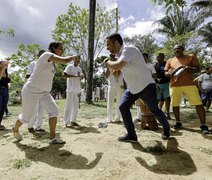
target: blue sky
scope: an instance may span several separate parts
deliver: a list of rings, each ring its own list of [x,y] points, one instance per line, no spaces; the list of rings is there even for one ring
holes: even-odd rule
[[[69,3],[72,3],[79,6],[84,8],[88,8],[89,4],[89,0],[1,0],[0,3],[1,10],[0,13],[0,29],[5,30],[12,27],[15,31],[15,37],[11,37],[3,33],[0,37],[0,57],[7,56],[17,52],[17,48],[18,44],[22,43],[27,44],[36,43],[41,44],[42,48],[46,49],[50,41],[52,41],[51,36],[51,32],[54,28],[56,19],[60,14],[64,14],[67,12]],[[109,9],[114,9],[116,6],[119,9],[121,18],[119,22],[120,24],[120,33],[124,36],[132,36],[136,34],[144,35],[152,32],[156,28],[152,26],[152,22],[164,16],[165,14],[163,8],[158,6],[154,7],[152,3],[148,0],[132,0],[134,1],[126,0],[96,0],[101,6],[105,6]],[[159,34],[154,36],[157,38],[160,38]]]

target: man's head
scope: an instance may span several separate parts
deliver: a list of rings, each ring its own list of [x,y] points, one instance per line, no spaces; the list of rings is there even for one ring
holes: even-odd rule
[[[63,48],[62,43],[58,42],[51,42],[49,45],[49,46],[48,50],[53,53],[60,56],[62,55],[64,51]]]
[[[174,53],[176,57],[180,57],[184,55],[184,53],[183,53],[185,49],[183,45],[178,45],[180,44],[174,46]]]
[[[80,62],[80,58],[76,59],[74,62],[74,66],[77,66],[75,67],[79,66]]]
[[[40,57],[45,51],[46,50],[41,50],[39,51],[37,56]]]
[[[148,62],[149,55],[147,54],[149,53],[142,53],[143,56],[146,63]]]
[[[164,62],[165,57],[164,53],[158,53],[157,58],[156,56],[158,63],[160,63],[161,64],[165,62],[165,60]]]
[[[209,65],[206,69],[206,71],[208,74],[212,73],[212,64],[210,67]]]
[[[112,34],[106,37],[107,49],[108,50],[109,50],[111,54],[118,54],[122,45],[123,45],[123,40],[120,34],[119,33],[115,33],[113,34]]]

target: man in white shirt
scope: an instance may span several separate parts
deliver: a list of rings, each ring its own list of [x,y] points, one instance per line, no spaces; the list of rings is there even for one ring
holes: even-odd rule
[[[147,66],[151,73],[154,80],[155,80],[157,75],[156,72],[154,65],[149,62],[149,55],[146,53],[142,53],[144,59],[147,65]],[[144,114],[141,110],[140,106],[141,106],[142,101],[138,100],[137,102],[136,100],[137,110],[137,117],[134,122],[134,123],[139,122],[143,121],[142,120],[142,115]]]
[[[78,125],[80,124],[76,123],[77,119],[77,114],[79,106],[79,95],[81,92],[81,87],[80,82],[83,77],[82,70],[79,66],[80,62],[80,58],[79,60],[74,62],[74,64],[69,64],[64,71],[64,72],[63,76],[67,78],[66,100],[66,106],[65,108],[64,123],[67,128],[69,123],[72,126],[80,126]]]
[[[132,119],[132,114],[131,116],[130,108],[138,98],[141,98],[148,106],[150,110],[153,114],[158,120],[161,124],[163,126],[162,139],[168,139],[170,135],[170,127],[165,115],[159,108],[157,104],[157,98],[155,81],[152,77],[151,73],[147,67],[146,63],[143,57],[141,52],[134,46],[124,46],[122,38],[120,34],[114,33],[106,38],[107,42],[107,49],[112,54],[116,55],[117,61],[110,61],[109,59],[105,59],[104,64],[105,62],[106,67],[111,68],[115,70],[121,70],[124,78],[128,86],[122,97],[121,103],[119,107],[125,126],[127,130],[127,135],[118,138],[119,141],[128,142],[137,142],[137,137]]]
[[[108,95],[108,85],[107,84],[103,84],[102,89],[103,93],[103,97],[105,101],[107,101]]]
[[[36,107],[34,117],[30,120],[28,124],[27,123],[29,133],[35,133],[36,131],[39,132],[45,132],[45,130],[41,128],[42,126],[43,119],[43,115],[44,111],[42,106],[41,105],[39,101]],[[34,70],[36,63],[36,61],[32,61],[27,68],[26,78],[28,79],[32,74]],[[39,57],[46,51],[44,50],[40,50],[38,54],[38,58]],[[34,125],[34,129],[33,127]]]
[[[212,66],[211,66],[207,68],[206,67],[206,72],[200,75],[198,79],[198,82],[199,88],[201,92],[201,98],[203,102],[203,104],[206,108],[206,111],[209,112],[209,109],[211,105],[212,97]]]
[[[106,77],[108,81],[108,90],[107,107],[107,117],[106,122],[108,123],[112,122],[113,118],[113,112],[114,104],[116,103],[115,110],[116,108],[115,118],[115,122],[119,123],[120,121],[121,115],[119,110],[119,106],[123,92],[124,85],[123,84],[123,76],[121,72],[122,71],[115,71],[111,69],[107,68],[105,74]],[[116,102],[114,101],[116,98]]]

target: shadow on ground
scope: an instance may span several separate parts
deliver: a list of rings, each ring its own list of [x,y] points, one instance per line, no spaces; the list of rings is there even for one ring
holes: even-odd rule
[[[63,149],[59,149],[65,145],[51,145],[44,147],[40,148],[34,147],[27,145],[21,144],[21,143],[17,141],[15,142],[14,142],[17,147],[18,148],[25,153],[25,157],[30,160],[35,162],[39,162],[39,161],[50,165],[51,166],[63,169],[91,169],[95,167],[99,162],[102,157],[103,153],[95,153],[96,158],[94,160],[90,161],[85,157],[81,155],[77,154],[73,154],[73,153],[67,150]]]
[[[146,160],[141,157],[137,156],[135,158],[139,164],[147,169],[152,172],[159,174],[168,174],[185,175],[189,175],[194,173],[198,170],[197,169],[191,157],[187,152],[183,151],[178,148],[178,143],[176,139],[177,138],[170,138],[167,143],[167,145],[166,149],[164,153],[151,152],[147,152],[153,155],[150,159]],[[140,151],[145,151],[144,147],[142,147],[140,143],[136,143],[138,144],[132,144],[133,148]],[[159,141],[156,143],[160,143],[158,145],[162,146],[162,143]]]

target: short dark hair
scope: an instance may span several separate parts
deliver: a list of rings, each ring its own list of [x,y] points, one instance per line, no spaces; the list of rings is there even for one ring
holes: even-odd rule
[[[48,50],[53,53],[55,53],[54,49],[59,48],[57,47],[63,44],[59,42],[51,42],[49,45]]]
[[[165,56],[165,54],[163,53],[158,53],[158,56]]]
[[[185,49],[184,45],[180,44],[178,44],[174,46],[174,49],[179,48],[183,50],[185,50]]]
[[[148,53],[142,53],[143,56],[147,58],[149,57]]]
[[[39,51],[37,56],[40,57],[45,51],[46,50],[41,50]]]
[[[105,38],[111,40],[114,42],[115,41],[119,41],[117,42],[121,45],[123,45],[123,40],[120,34],[118,33],[114,33],[110,35]]]

